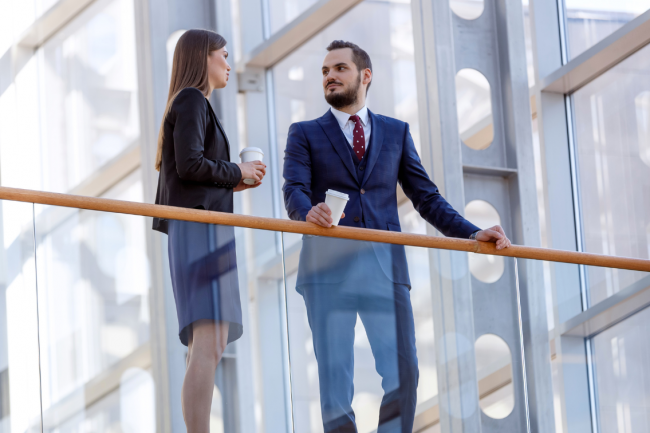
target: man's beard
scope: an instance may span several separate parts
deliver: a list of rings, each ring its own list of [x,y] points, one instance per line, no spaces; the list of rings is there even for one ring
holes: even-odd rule
[[[329,104],[336,109],[339,109],[356,104],[358,101],[358,91],[361,85],[361,77],[359,73],[359,78],[356,84],[352,87],[347,90],[342,92],[338,92],[330,93],[326,91],[325,98],[328,104]]]

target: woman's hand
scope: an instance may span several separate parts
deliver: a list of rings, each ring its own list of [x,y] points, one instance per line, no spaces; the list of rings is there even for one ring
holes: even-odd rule
[[[239,183],[233,190],[234,192],[238,192],[243,191],[247,189],[255,188],[259,187],[262,183],[263,182],[255,182],[257,183],[251,185],[244,183],[243,178],[242,178]]]
[[[260,161],[251,161],[253,162],[237,163],[240,169],[242,174],[242,179],[254,179],[256,183],[261,182],[266,173],[266,165]]]

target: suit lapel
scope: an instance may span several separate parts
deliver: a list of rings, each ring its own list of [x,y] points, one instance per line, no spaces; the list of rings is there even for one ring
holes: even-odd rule
[[[232,160],[231,159],[230,152],[230,146],[228,138],[218,118],[214,112],[210,103],[207,99],[206,101],[208,105],[210,115],[217,125],[223,136],[225,140],[226,144],[226,148],[228,156],[228,161]]]
[[[368,109],[369,116],[371,123],[371,132],[369,158],[363,181],[362,186],[367,182],[378,159],[383,144],[384,132],[383,123],[382,119],[375,115]]]
[[[338,122],[329,109],[326,114],[320,118],[316,120],[323,130],[336,151],[339,155],[344,164],[358,184],[359,182],[354,165],[349,150],[344,146],[350,146],[342,131]]]

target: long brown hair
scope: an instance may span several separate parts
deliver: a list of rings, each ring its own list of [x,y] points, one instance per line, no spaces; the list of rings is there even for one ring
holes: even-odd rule
[[[184,89],[190,87],[198,88],[207,98],[210,89],[208,77],[207,58],[210,52],[219,50],[225,46],[227,42],[222,36],[212,31],[199,29],[193,29],[185,32],[179,39],[176,45],[174,53],[168,99],[159,131],[157,152],[155,164],[156,171],[160,171],[162,160],[162,154],[165,120],[177,95]]]

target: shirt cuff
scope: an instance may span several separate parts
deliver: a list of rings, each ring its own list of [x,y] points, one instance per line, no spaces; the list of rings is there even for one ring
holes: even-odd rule
[[[478,230],[476,231],[471,234],[470,233],[469,239],[472,240],[476,240],[476,237],[477,233],[481,230]]]

